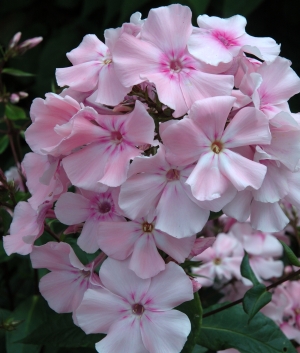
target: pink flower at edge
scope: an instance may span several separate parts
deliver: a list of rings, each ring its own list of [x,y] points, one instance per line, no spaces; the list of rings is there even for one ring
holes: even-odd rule
[[[155,84],[160,101],[175,111],[173,117],[179,117],[184,115],[195,101],[212,96],[229,95],[233,87],[233,77],[228,75],[215,75],[206,73],[201,70],[201,64],[188,53],[187,48],[188,40],[192,31],[191,18],[192,14],[188,7],[177,4],[150,10],[149,15],[142,28],[139,39],[124,33],[120,37],[115,46],[114,53],[114,59],[116,71],[121,82],[126,86],[135,85],[147,80]]]
[[[48,213],[52,207],[52,203],[47,201],[40,205],[37,210],[33,209],[28,202],[21,201],[16,205],[14,212],[13,220],[10,227],[10,234],[3,237],[3,245],[7,255],[11,255],[13,253],[17,253],[22,255],[26,255],[30,253],[33,249],[33,245],[36,239],[41,236],[44,230],[44,221]]]
[[[85,266],[79,261],[70,245],[62,242],[58,243],[50,242],[41,246],[34,246],[33,250],[30,255],[31,262],[33,268],[45,268],[52,271],[41,278],[39,288],[41,293],[53,310],[59,313],[63,313],[74,312],[81,302],[85,291],[89,288],[96,288],[100,283],[98,276],[93,271],[93,263]]]
[[[76,313],[79,326],[87,333],[107,333],[106,337],[96,344],[96,351],[103,353],[119,352],[142,353],[158,353],[162,352],[177,353],[181,350],[191,329],[190,321],[185,314],[173,308],[184,302],[193,299],[192,282],[180,267],[172,262],[166,265],[166,269],[156,276],[150,279],[140,279],[127,267],[128,261],[122,262],[108,258],[101,267],[99,275],[102,283],[107,290],[88,290],[85,294],[83,300]]]

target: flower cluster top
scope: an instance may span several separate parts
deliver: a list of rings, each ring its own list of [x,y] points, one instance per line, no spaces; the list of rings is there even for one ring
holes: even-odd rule
[[[26,140],[33,152],[26,155],[22,164],[32,198],[17,205],[9,235],[3,238],[6,253],[32,254],[34,267],[45,267],[57,272],[57,262],[77,269],[88,290],[82,302],[83,291],[71,302],[59,298],[53,308],[59,312],[78,311],[73,320],[87,332],[110,332],[97,348],[101,352],[119,352],[129,334],[124,328],[124,337],[114,341],[113,337],[133,319],[131,326],[142,333],[131,335],[135,345],[126,348],[131,352],[180,352],[190,330],[189,320],[184,314],[171,309],[183,302],[192,299],[192,283],[177,263],[183,263],[193,249],[196,237],[208,221],[210,213],[219,211],[242,222],[250,218],[251,227],[264,232],[281,231],[289,221],[280,206],[281,201],[289,202],[300,209],[300,181],[298,167],[300,156],[300,115],[291,113],[287,100],[300,91],[300,79],[290,67],[290,61],[279,56],[280,47],[273,39],[252,37],[245,32],[246,19],[238,15],[225,19],[203,15],[198,17],[198,28],[191,25],[192,13],[188,7],[177,4],[151,10],[146,20],[137,12],[121,28],[105,30],[105,44],[92,34],[86,35],[79,46],[66,55],[73,66],[56,69],[57,84],[65,88],[60,94],[48,93],[45,98],[34,99],[30,112],[32,123],[25,133]],[[100,250],[108,256],[100,270],[100,277],[94,278],[93,265],[86,267],[76,261],[69,245],[49,243],[39,247],[34,246],[35,240],[44,232],[44,218],[55,218],[69,227],[65,233],[80,233],[77,243],[84,252],[93,253]],[[159,328],[165,319],[173,322],[169,329],[177,338],[165,342]],[[107,313],[106,321],[94,325],[94,304]],[[165,294],[164,299],[158,293],[164,285],[178,295]],[[49,288],[52,283],[45,279],[42,286]],[[137,329],[137,317],[144,322]],[[116,285],[126,288],[122,294]],[[121,345],[113,350],[111,344]],[[127,314],[121,319],[120,312]],[[122,281],[123,276],[130,286]]]

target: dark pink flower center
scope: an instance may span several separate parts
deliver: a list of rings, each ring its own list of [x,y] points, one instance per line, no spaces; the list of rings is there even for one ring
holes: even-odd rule
[[[223,143],[220,141],[214,141],[211,145],[211,149],[214,153],[219,154],[223,149]]]
[[[104,214],[109,212],[111,209],[111,204],[107,201],[103,201],[103,202],[99,204],[98,208],[100,213]]]
[[[144,232],[146,233],[150,233],[152,232],[154,227],[152,223],[151,224],[147,222],[144,222],[142,227]]]
[[[132,305],[132,310],[133,314],[138,315],[136,316],[141,316],[144,312],[145,310],[143,306],[144,305],[142,305],[138,303]]]
[[[111,138],[112,142],[114,142],[116,144],[120,144],[122,142],[123,138],[122,134],[118,131],[114,131],[112,132],[111,133]]]
[[[168,181],[175,181],[180,179],[180,171],[175,169],[171,169],[167,172],[166,177]]]
[[[170,70],[174,71],[175,72],[180,72],[182,68],[182,65],[180,61],[178,60],[172,60],[170,63]]]

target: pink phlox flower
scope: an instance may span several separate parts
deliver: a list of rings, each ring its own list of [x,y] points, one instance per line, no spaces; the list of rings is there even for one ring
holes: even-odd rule
[[[116,222],[125,221],[122,210],[119,208],[118,204],[119,188],[110,188],[106,187],[107,190],[103,190],[99,192],[80,190],[80,193],[74,193],[68,192],[61,195],[55,206],[55,213],[58,220],[63,223],[69,225],[73,225],[85,222],[78,240],[78,245],[85,251],[89,253],[93,253],[99,249],[97,241],[98,233],[104,222]]]
[[[59,313],[63,313],[74,312],[82,301],[83,296],[87,289],[92,288],[96,288],[101,284],[98,275],[93,272],[94,263],[84,266],[78,259],[70,245],[62,242],[58,243],[53,242],[49,242],[41,246],[34,246],[33,250],[30,257],[33,268],[45,268],[52,271],[41,278],[39,288],[41,293],[53,310]]]
[[[231,97],[212,97],[204,100],[195,102],[189,112],[188,116],[178,122],[171,124],[160,133],[167,150],[167,157],[171,161],[176,161],[178,165],[185,165],[196,162],[197,164],[189,176],[186,182],[191,188],[193,196],[200,201],[216,201],[219,208],[210,208],[214,211],[218,211],[234,198],[236,191],[243,190],[250,186],[255,189],[260,189],[267,170],[265,166],[254,161],[239,153],[250,146],[264,143],[269,144],[271,140],[268,120],[258,109],[248,107],[240,110],[225,128],[227,118],[235,99]]]
[[[134,220],[130,222],[106,222],[98,229],[98,243],[100,248],[109,256],[117,260],[124,260],[130,256],[129,267],[138,276],[142,278],[149,278],[154,276],[165,269],[165,262],[159,253],[157,248],[163,251],[179,263],[183,263],[190,253],[195,241],[195,235],[178,239],[158,229],[156,225],[156,216],[151,213],[146,216]]]
[[[76,313],[79,326],[87,333],[107,333],[106,337],[96,344],[96,351],[103,353],[120,352],[143,353],[177,353],[181,351],[191,329],[190,321],[185,314],[173,308],[184,302],[193,299],[192,283],[181,267],[171,262],[166,265],[166,269],[151,279],[141,279],[132,271],[128,269],[128,261],[117,261],[109,258],[101,265],[99,276],[106,290],[97,290],[89,289],[85,294],[83,300]]]
[[[179,238],[193,235],[200,231],[208,220],[209,215],[209,211],[201,207],[201,204],[192,195],[189,186],[185,183],[193,168],[192,164],[179,166],[175,163],[170,163],[166,157],[164,146],[160,144],[157,154],[151,157],[137,157],[132,163],[129,170],[128,179],[122,184],[119,201],[119,205],[131,219],[135,219],[144,216],[149,212],[156,211],[156,228],[173,236]]]
[[[33,209],[31,205],[28,202],[20,201],[15,208],[14,213],[13,220],[10,227],[10,235],[4,236],[3,241],[4,250],[6,251],[7,255],[11,255],[13,253],[17,253],[23,255],[27,255],[32,251],[35,240],[41,236],[44,230],[44,221],[48,213],[52,207],[52,203],[46,201],[39,206],[37,210]]]
[[[54,157],[50,155],[41,155],[34,153],[27,153],[24,158],[22,165],[25,171],[27,179],[26,186],[27,184],[28,189],[32,195],[28,200],[29,203],[35,211],[43,202],[48,201],[55,202],[61,194],[67,191],[70,184],[69,180],[64,170],[61,165],[61,161],[59,157]]]
[[[201,15],[197,19],[197,23],[200,28],[194,28],[188,43],[188,49],[191,54],[198,59],[210,65],[217,66],[221,63],[230,63],[239,53],[241,49],[245,52],[252,54],[263,60],[274,60],[280,52],[280,46],[271,38],[259,38],[251,36],[245,33],[246,20],[243,16],[237,15],[224,19],[213,16]]]
[[[214,237],[201,237],[196,239],[192,249],[189,256],[191,258],[201,254],[204,251],[208,248],[212,246],[215,241],[216,238]]]
[[[175,110],[172,116],[180,117],[188,111],[194,101],[212,96],[229,95],[233,87],[233,77],[224,75],[214,75],[205,72],[200,63],[187,52],[187,43],[192,31],[191,18],[191,11],[188,7],[177,4],[173,4],[169,6],[150,10],[149,15],[141,30],[140,38],[124,33],[120,37],[115,46],[114,53],[114,60],[117,74],[121,81],[126,87],[135,85],[147,80],[155,84],[158,96],[162,103]]]
[[[67,85],[73,89],[82,92],[95,91],[92,95],[91,100],[100,103],[114,106],[121,102],[126,94],[131,90],[131,87],[125,87],[121,84],[117,75],[115,72],[113,56],[113,51],[116,39],[115,34],[112,30],[105,31],[106,44],[99,40],[95,35],[89,34],[84,37],[80,45],[67,54],[68,58],[73,65],[72,67],[62,68],[56,70],[56,76],[59,87]]]
[[[245,250],[249,255],[249,259],[250,265],[256,276],[260,282],[275,277],[281,277],[284,268],[282,260],[275,260],[282,256],[283,250],[282,246],[278,240],[273,235],[253,230],[249,223],[236,223],[231,229],[229,234],[232,235],[239,240]],[[243,278],[243,282],[248,285],[251,284],[249,280]]]
[[[81,108],[79,103],[74,99],[68,96],[62,97],[53,93],[46,93],[46,99],[36,98],[31,105],[30,114],[32,121],[31,126],[26,130],[25,135],[26,141],[33,151],[40,154],[47,154],[42,151],[43,149],[58,144],[62,139],[61,135],[56,133],[55,128],[57,126],[63,125],[69,121]]]
[[[197,268],[193,268],[193,273],[198,276],[194,279],[204,286],[211,286],[216,278],[221,281],[225,280],[228,281],[234,278],[240,279],[241,277],[239,268],[244,254],[244,251],[239,241],[231,236],[229,236],[224,233],[217,234],[214,244],[203,252],[192,259],[192,261],[200,261],[204,263]]]
[[[270,118],[282,111],[290,112],[290,110],[287,102],[291,97],[300,92],[300,80],[295,71],[290,68],[291,62],[285,58],[277,57],[272,63],[266,62],[257,67],[256,72],[247,72],[244,76],[239,86],[240,91],[247,97],[250,97],[254,106],[259,109]]]

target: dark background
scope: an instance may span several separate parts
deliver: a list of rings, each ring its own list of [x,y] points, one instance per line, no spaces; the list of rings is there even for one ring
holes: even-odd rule
[[[4,82],[10,92],[25,90],[30,96],[19,104],[28,111],[32,100],[36,97],[43,97],[46,92],[55,90],[55,69],[71,65],[66,58],[66,53],[79,45],[84,35],[89,33],[97,35],[103,41],[103,33],[106,28],[121,26],[123,22],[128,22],[131,14],[136,11],[140,11],[144,19],[151,8],[169,4],[173,1],[163,0],[56,0],[50,1],[38,0],[0,0],[0,44],[5,47],[16,32],[21,31],[23,40],[33,37],[40,36],[44,38],[43,42],[22,56],[11,60],[8,66],[35,74],[35,77],[23,78],[3,75]],[[300,15],[300,0],[184,0],[179,2],[190,6],[193,12],[195,26],[197,16],[204,13],[224,17],[240,14],[247,17],[248,24],[246,28],[247,33],[254,36],[268,36],[274,38],[277,43],[281,43],[281,56],[288,58],[293,62],[292,67],[300,76]],[[7,151],[0,156],[0,166],[6,169],[13,163]],[[291,110],[295,112],[300,112],[300,103],[299,94],[290,100]]]

